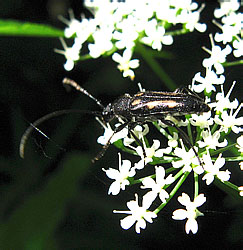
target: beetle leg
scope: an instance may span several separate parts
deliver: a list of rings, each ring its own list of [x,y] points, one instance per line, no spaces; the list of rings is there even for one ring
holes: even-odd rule
[[[92,159],[92,163],[93,163],[103,157],[106,151],[109,147],[110,146],[112,137],[118,132],[122,130],[124,128],[130,123],[128,122],[126,122],[124,123],[119,126],[115,128],[112,134],[108,140],[105,145],[104,144],[100,152]]]

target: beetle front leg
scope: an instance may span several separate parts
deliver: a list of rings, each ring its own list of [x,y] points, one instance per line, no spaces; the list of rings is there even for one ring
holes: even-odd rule
[[[112,137],[118,132],[119,132],[129,124],[129,122],[126,122],[124,123],[119,126],[115,128],[112,134],[108,140],[105,145],[104,144],[100,152],[92,159],[92,163],[93,163],[103,157],[106,151],[109,147],[110,146]]]

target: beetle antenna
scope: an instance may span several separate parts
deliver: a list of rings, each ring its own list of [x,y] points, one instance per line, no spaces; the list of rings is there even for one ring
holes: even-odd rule
[[[97,105],[98,105],[103,109],[105,108],[103,104],[96,98],[93,96],[87,91],[83,88],[77,83],[75,81],[68,78],[64,78],[63,80],[63,84],[71,85],[73,87],[77,90],[81,92],[89,97],[97,103]]]
[[[30,123],[30,125],[25,131],[21,138],[19,148],[19,154],[21,158],[24,158],[25,146],[29,137],[31,133],[34,129],[41,133],[43,135],[47,138],[50,138],[44,134],[37,126],[38,126],[45,121],[46,121],[54,117],[55,117],[66,114],[73,113],[84,113],[93,115],[97,116],[101,116],[101,113],[96,111],[90,111],[74,109],[67,109],[63,110],[55,111],[44,116],[32,123]]]

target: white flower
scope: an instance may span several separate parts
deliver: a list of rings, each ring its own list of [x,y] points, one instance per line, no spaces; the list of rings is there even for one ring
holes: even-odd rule
[[[144,37],[140,40],[146,44],[151,45],[151,46],[153,49],[157,49],[159,52],[162,48],[162,44],[169,45],[173,44],[173,40],[172,36],[168,35],[165,35],[165,28],[162,26],[158,26],[157,23],[156,19],[151,19],[153,20],[148,21],[145,28],[145,32],[147,36],[148,37]]]
[[[115,42],[115,46],[119,49],[128,48],[126,49],[131,49],[135,46],[135,42],[134,42],[137,38],[138,37],[138,33],[133,30],[129,29],[130,30],[122,31],[124,32],[115,31],[113,35],[113,38],[117,40],[119,40]]]
[[[233,109],[230,109],[230,113],[228,114],[224,109],[223,113],[222,111],[221,120],[217,114],[214,119],[216,123],[222,126],[222,131],[226,132],[227,133],[229,128],[231,128],[233,132],[238,134],[239,132],[243,131],[243,128],[237,126],[243,125],[243,117],[236,118],[236,117],[242,106],[242,104],[241,103],[233,115]]]
[[[240,163],[239,161],[240,170],[242,170],[243,172],[243,161],[241,161]]]
[[[240,196],[243,196],[243,186],[241,186],[238,188],[240,192],[239,193]]]
[[[235,27],[234,26],[226,25],[222,26],[220,25],[221,28],[223,33],[216,33],[214,38],[216,42],[223,42],[223,44],[225,44],[231,42],[233,38],[237,33],[237,31]]]
[[[93,58],[97,58],[101,55],[108,51],[109,51],[113,48],[113,44],[111,40],[112,38],[112,29],[111,29],[108,27],[103,27],[94,32],[92,35],[94,39],[94,43],[92,44],[88,44],[89,52],[89,53]]]
[[[238,34],[240,34],[242,27],[242,16],[243,16],[242,12],[231,12],[230,14],[223,17],[222,18],[221,20],[224,25],[230,25],[236,27],[238,30]]]
[[[234,87],[236,82],[234,81],[231,87],[226,96],[225,96],[223,88],[223,85],[221,85],[221,92],[220,92],[216,94],[216,98],[217,102],[213,103],[210,104],[210,107],[215,107],[216,112],[217,111],[220,111],[222,113],[224,109],[236,109],[238,107],[239,103],[237,99],[235,97],[235,99],[232,103],[229,98],[232,91]]]
[[[216,151],[216,147],[223,147],[227,146],[228,143],[226,139],[225,138],[223,142],[219,142],[220,136],[220,132],[219,130],[215,131],[213,135],[212,135],[210,130],[208,129],[209,130],[202,131],[201,135],[202,135],[204,141],[197,141],[198,144],[200,148],[206,147],[210,149],[215,149]]]
[[[241,135],[241,136],[237,138],[237,143],[236,147],[237,147],[239,152],[242,153],[243,153],[243,135]]]
[[[242,160],[239,164],[241,170],[243,171],[243,162]]]
[[[153,140],[153,143],[151,147],[147,147],[145,143],[143,137],[142,139],[143,147],[141,146],[136,147],[136,148],[130,145],[128,146],[137,152],[137,153],[141,158],[141,159],[137,164],[136,162],[134,167],[137,169],[142,169],[148,163],[153,161],[152,157],[162,157],[164,153],[168,153],[168,149],[160,149],[160,141],[158,140]],[[145,156],[144,154],[145,152]]]
[[[80,29],[81,27],[81,22],[79,20],[75,19],[73,11],[71,9],[67,12],[69,12],[69,15],[70,21],[63,17],[64,16],[59,16],[58,18],[69,27],[66,28],[65,29],[64,33],[65,37],[69,38],[76,33],[76,31]]]
[[[222,65],[226,60],[226,56],[231,53],[232,49],[229,44],[223,49],[221,49],[221,47],[217,45],[212,44],[212,51],[208,50],[209,49],[204,48],[210,55],[210,57],[203,60],[203,66],[206,68],[211,68],[213,65],[216,70],[217,75],[218,74],[222,74],[224,72],[224,68]]]
[[[206,202],[206,196],[205,198],[204,194],[200,194],[196,197],[195,197],[193,202],[191,202],[190,198],[186,193],[182,193],[182,196],[178,197],[178,201],[187,208],[186,209],[178,209],[173,212],[172,218],[176,220],[183,220],[187,218],[188,219],[185,225],[185,230],[188,235],[190,231],[194,234],[197,233],[198,229],[198,225],[196,219],[199,216],[203,216],[203,212],[202,214],[197,208],[198,207],[202,205],[202,204]]]
[[[129,180],[128,179],[129,177],[133,177],[136,173],[134,168],[131,168],[131,162],[128,160],[122,160],[121,162],[121,156],[119,153],[119,170],[114,169],[110,168],[108,170],[102,169],[102,170],[106,172],[106,174],[110,179],[114,179],[115,180],[110,186],[108,192],[108,194],[116,195],[120,192],[121,188],[123,190],[125,190],[125,186],[130,184]]]
[[[178,8],[171,8],[170,4],[172,4],[167,0],[163,0],[165,1],[150,1],[151,4],[153,4],[153,7],[156,14],[157,19],[169,22],[170,23],[177,24],[175,23],[179,22],[177,15]]]
[[[219,18],[230,13],[239,9],[240,5],[239,1],[237,0],[232,0],[228,1],[219,1],[220,5],[220,8],[216,9],[214,12],[214,16],[217,18]]]
[[[183,0],[179,1],[175,0],[171,0],[169,1],[171,6],[175,7],[173,10],[175,11],[176,19],[177,20],[173,22],[175,23],[179,23],[186,24],[186,28],[192,31],[195,29],[196,29],[200,32],[204,32],[206,29],[206,25],[204,24],[199,23],[200,12],[201,12],[204,7],[204,5],[201,6],[198,10],[193,12],[194,9],[195,11],[198,7],[198,4],[189,0]]]
[[[178,145],[178,133],[174,132],[173,133],[173,138],[170,134],[168,137],[168,146],[174,148],[176,148]]]
[[[116,18],[117,15],[114,15],[114,18],[113,16],[114,12],[117,8],[123,4],[124,3],[116,2],[118,1],[102,0],[103,1],[97,0],[99,1],[91,0],[85,0],[85,5],[90,11],[93,15],[96,20],[98,25],[102,24],[107,23],[113,24],[113,20],[116,20],[117,16]]]
[[[120,139],[125,138],[128,134],[128,128],[126,127],[124,128],[120,131],[115,133],[112,129],[109,123],[105,124],[102,122],[97,118],[96,118],[97,120],[102,126],[105,129],[104,134],[104,135],[99,137],[97,140],[98,143],[104,145],[106,145],[109,140],[110,140],[111,145],[114,141],[115,142]],[[118,127],[122,124],[117,123],[119,124],[114,125],[117,127]]]
[[[192,148],[188,151],[186,151],[182,140],[180,140],[181,142],[182,148],[177,147],[174,151],[175,156],[177,156],[181,158],[181,160],[171,162],[174,168],[179,168],[183,166],[183,172],[191,172],[192,168],[192,164],[196,166],[196,167],[193,168],[193,172],[194,171],[198,174],[204,173],[203,172],[203,170]],[[194,148],[197,152],[197,148],[195,147]]]
[[[242,13],[231,13],[230,15],[223,17],[221,21],[225,24],[222,25],[214,20],[213,19],[213,23],[217,25],[222,31],[222,35],[221,33],[216,33],[215,36],[215,41],[219,42],[223,42],[223,44],[225,44],[231,42],[236,38],[238,38],[238,36],[236,35],[240,34],[240,32],[242,28],[242,23],[241,25],[242,19]]]
[[[142,182],[143,186],[140,187],[144,189],[149,188],[153,189],[147,193],[146,196],[148,196],[153,201],[159,194],[159,197],[164,204],[169,197],[169,195],[167,192],[164,188],[164,186],[172,183],[176,180],[175,179],[171,174],[165,178],[165,171],[163,167],[159,166],[160,167],[155,166],[155,173],[156,177],[155,181],[154,179],[150,177],[146,177]]]
[[[113,38],[116,40],[115,45],[118,49],[121,49],[126,48],[131,50],[135,45],[135,41],[138,37],[139,34],[137,28],[138,30],[137,24],[138,26],[138,19],[132,15],[130,15],[125,19],[124,19],[120,22],[116,24],[116,28],[119,30],[115,30],[113,34]]]
[[[207,28],[207,25],[205,24],[199,23],[200,15],[200,10],[198,11],[191,12],[187,14],[187,19],[186,28],[190,30],[191,32],[195,29],[200,32],[205,32]],[[200,9],[202,9],[201,7]]]
[[[184,122],[182,119],[179,120],[173,116],[169,114],[165,117],[165,121],[166,120],[170,121],[178,127],[185,126],[187,126],[189,122],[188,121],[186,118]],[[164,124],[162,123],[164,122],[159,121],[158,125],[159,123],[159,127],[160,125],[163,129],[163,127],[168,127],[168,125]]]
[[[234,40],[233,43],[234,50],[233,52],[234,56],[238,58],[239,57],[243,56],[243,40],[241,39],[237,39],[239,40]]]
[[[178,9],[184,9],[188,11],[190,11],[194,10],[198,8],[198,4],[196,2],[192,2],[192,0],[179,0],[181,1],[175,0],[171,0],[167,2],[171,3],[169,4],[172,6]]]
[[[147,134],[148,134],[149,130],[149,128],[147,124],[143,124],[145,125],[140,126],[142,125],[136,125],[134,129],[132,130],[135,136],[140,140]],[[127,146],[131,144],[137,140],[131,135],[131,137],[125,137],[123,141],[124,145]]]
[[[123,77],[127,77],[128,76],[133,80],[135,76],[133,70],[130,70],[136,68],[139,66],[139,61],[140,60],[136,59],[131,60],[132,54],[132,50],[130,49],[124,49],[123,56],[119,55],[121,54],[115,53],[112,55],[112,59],[116,62],[119,63],[118,68],[121,71],[123,71]]]
[[[195,114],[192,114],[190,119],[189,117],[189,119],[190,123],[194,126],[199,126],[200,128],[201,129],[206,128],[212,125],[213,123],[213,118],[211,116],[211,111],[207,112],[203,112],[205,113],[199,115]]]
[[[65,37],[70,38],[75,34],[76,34],[79,39],[79,45],[82,45],[87,39],[95,30],[96,29],[96,25],[94,19],[88,19],[82,18],[82,20],[80,21],[76,19],[75,20],[74,14],[72,10],[69,10],[69,15],[70,21],[65,18],[61,16],[59,16],[59,19],[69,27],[65,28],[64,33]]]
[[[222,155],[221,153],[213,165],[211,157],[209,153],[203,155],[204,167],[204,169],[207,173],[203,176],[202,180],[206,180],[206,184],[208,185],[212,183],[214,179],[215,176],[217,176],[222,182],[227,181],[230,179],[230,174],[231,174],[228,170],[224,171],[220,171],[219,169],[223,167],[225,163],[225,159],[221,157]]]
[[[129,211],[119,211],[115,210],[112,212],[117,213],[122,213],[129,214],[129,215],[120,221],[121,227],[126,230],[130,228],[134,223],[136,223],[135,228],[136,232],[139,233],[141,228],[144,229],[146,228],[146,221],[150,223],[153,223],[152,219],[158,217],[156,216],[158,215],[153,212],[147,210],[151,205],[151,200],[146,198],[147,197],[143,197],[142,205],[141,208],[138,204],[138,196],[139,195],[135,194],[135,200],[134,200],[127,202],[127,207],[131,210]]]
[[[217,76],[217,74],[211,68],[206,68],[206,76],[204,77],[202,77],[200,72],[196,73],[193,79],[192,80],[192,85],[191,90],[196,92],[199,93],[204,91],[205,89],[207,93],[209,93],[216,90],[214,86],[215,85],[223,84],[225,80],[225,78],[223,75]],[[198,82],[196,85],[195,82]]]
[[[54,50],[56,53],[63,54],[67,60],[65,64],[64,65],[65,70],[69,71],[73,69],[75,60],[76,61],[79,60],[79,52],[81,48],[80,46],[75,46],[75,44],[71,47],[67,47],[67,46],[63,38],[60,38],[60,40],[64,49],[65,50],[56,49]]]

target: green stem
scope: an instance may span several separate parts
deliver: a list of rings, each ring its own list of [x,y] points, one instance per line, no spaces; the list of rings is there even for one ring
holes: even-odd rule
[[[156,174],[152,175],[141,178],[135,180],[131,178],[129,179],[128,177],[130,184],[130,185],[137,184],[143,183],[142,182],[145,178],[149,177],[153,179],[157,176],[155,175]]]
[[[191,32],[187,29],[179,29],[181,30],[170,31],[165,33],[165,35],[171,35],[172,36],[181,35]]]
[[[199,140],[201,137],[201,133],[202,129],[201,131],[200,127],[196,127],[197,133],[196,139],[195,142],[199,141]]]
[[[210,154],[211,156],[216,155],[223,152],[228,150],[232,148],[233,146],[234,148],[237,143],[233,143],[233,144],[227,146],[223,148],[216,150],[212,152],[210,152]]]
[[[158,122],[153,122],[153,124],[159,132],[163,135],[168,139],[170,135],[165,129],[166,128],[161,128],[158,124]]]
[[[224,184],[228,187],[238,192],[238,186],[237,186],[232,183],[228,181],[226,181],[222,183]],[[219,181],[220,181],[220,180],[219,179]]]
[[[213,128],[211,130],[211,134],[213,134],[216,130],[218,126],[219,125],[215,123],[213,126]]]
[[[243,161],[243,155],[239,156],[233,157],[224,157],[227,162],[236,161]]]
[[[188,136],[192,145],[195,144],[193,142],[193,138],[192,134],[191,125],[188,119],[187,131],[188,135]]]
[[[189,174],[189,172],[185,172],[176,185],[171,192],[169,197],[166,201],[166,202],[161,204],[158,208],[156,208],[153,212],[157,214],[157,213],[161,211],[163,207],[165,207],[175,194],[186,179]],[[175,177],[175,179],[177,175],[181,175],[183,172],[183,170],[179,171]]]
[[[169,76],[163,69],[161,66],[152,55],[149,50],[146,49],[141,43],[137,43],[136,50],[143,58],[146,62],[151,68],[161,81],[163,81],[166,86],[169,90],[173,90],[177,88],[177,86],[174,82]]]
[[[239,61],[227,62],[221,64],[225,67],[234,66],[238,65],[243,64],[243,60],[237,60]]]
[[[195,180],[194,185],[194,190],[195,188],[194,195],[194,200],[198,195],[199,189],[198,174],[194,172],[194,182]]]

